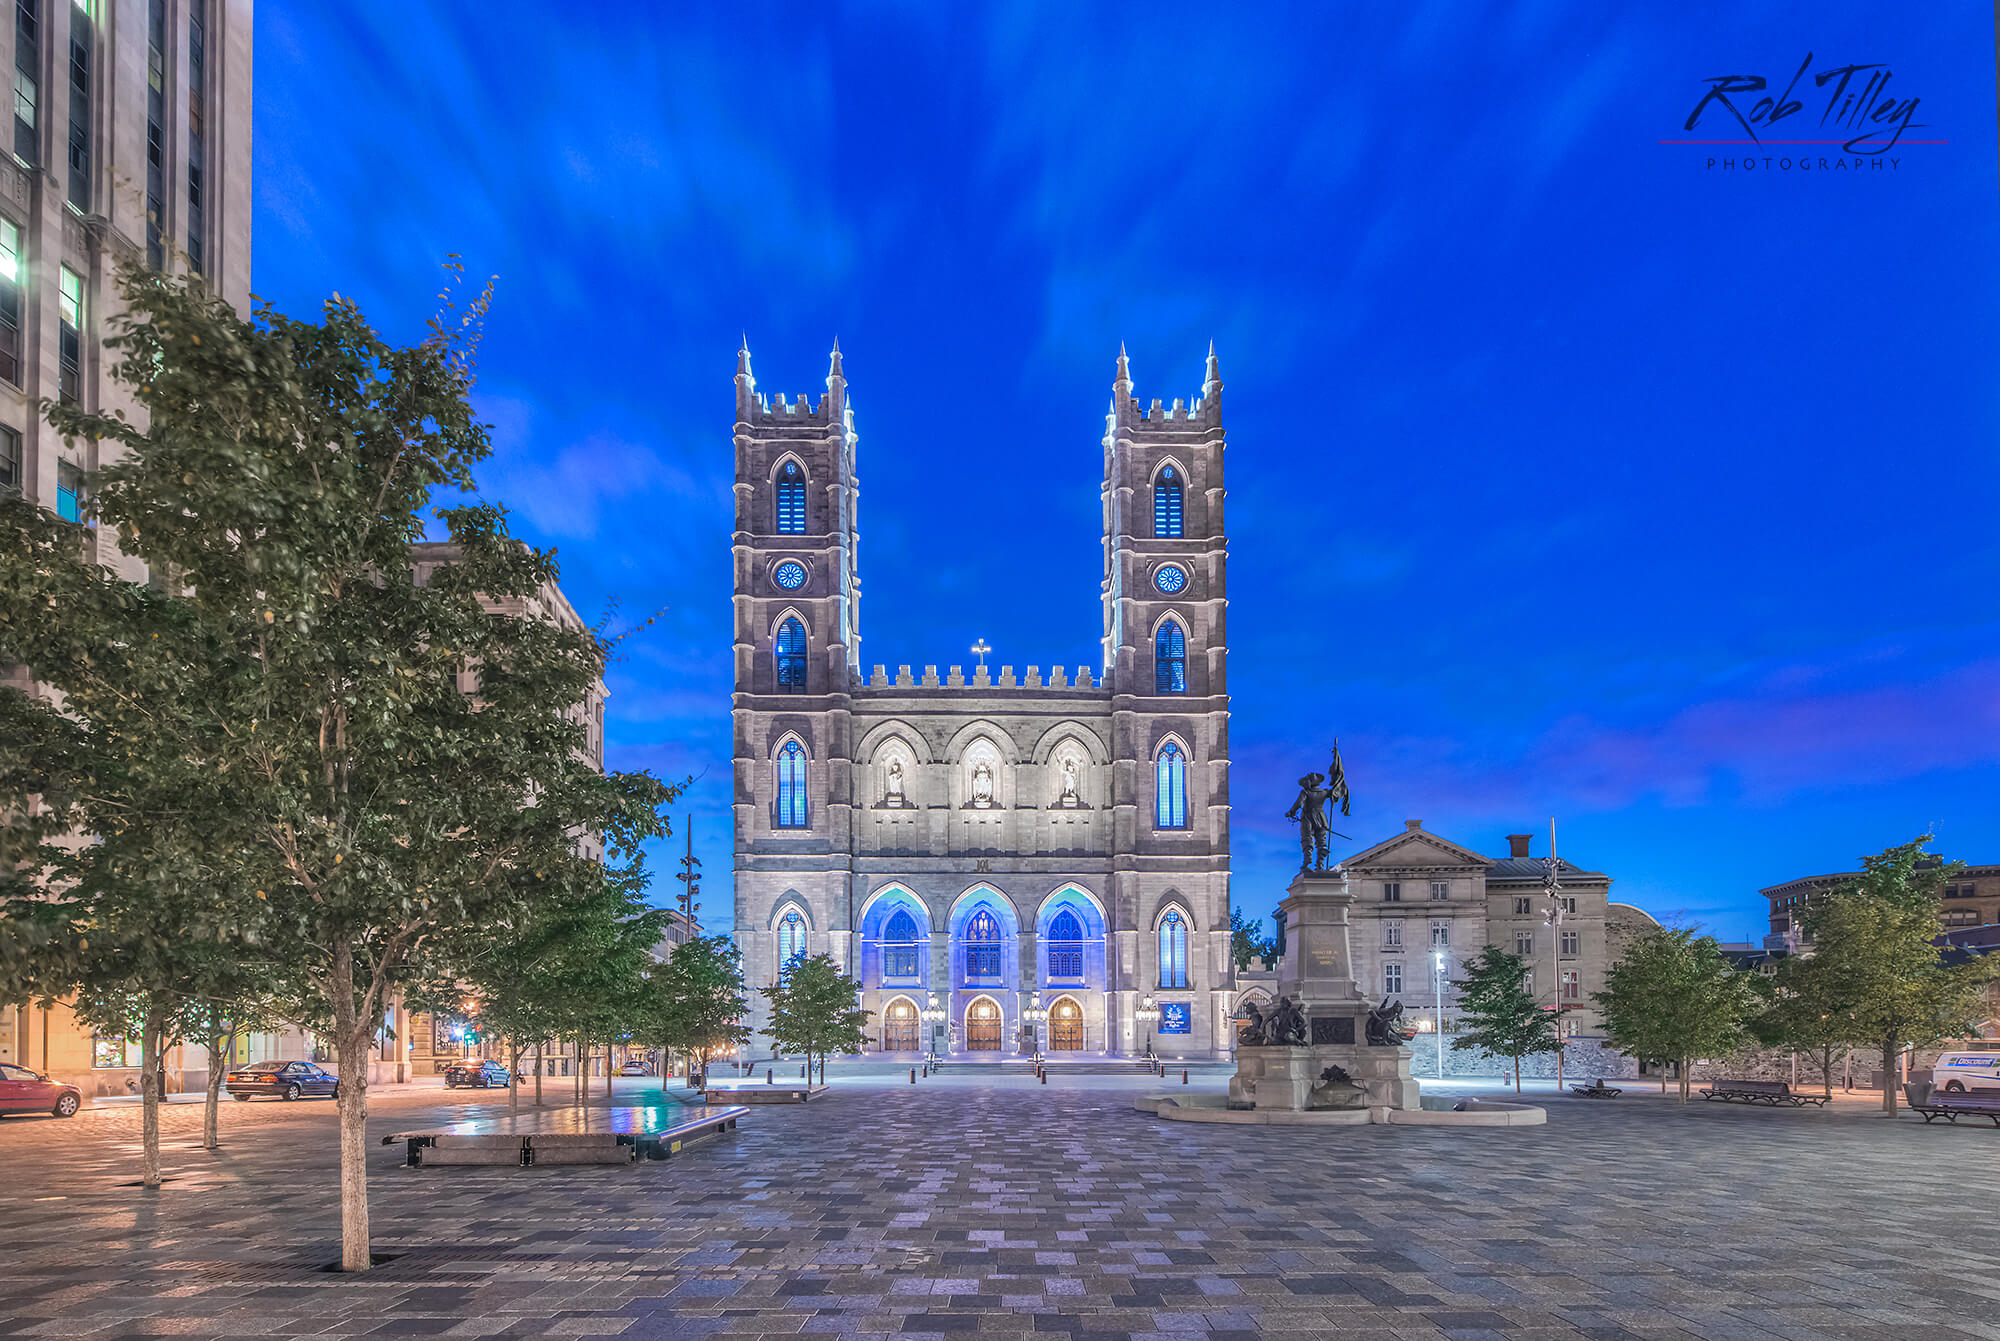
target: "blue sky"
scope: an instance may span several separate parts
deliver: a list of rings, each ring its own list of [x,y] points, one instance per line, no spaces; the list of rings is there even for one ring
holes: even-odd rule
[[[559,548],[566,589],[585,617],[662,615],[611,671],[609,761],[697,779],[688,795],[711,927],[728,924],[731,372],[747,331],[761,390],[818,394],[838,335],[860,435],[867,661],[951,664],[981,636],[1011,665],[1096,664],[1099,437],[1121,339],[1141,399],[1196,396],[1208,340],[1221,355],[1230,450],[1235,901],[1268,913],[1297,865],[1287,785],[1340,736],[1357,803],[1345,830],[1365,845],[1412,819],[1482,852],[1557,817],[1564,856],[1615,875],[1614,896],[1739,939],[1765,930],[1759,886],[1832,869],[1933,826],[1947,854],[2000,863],[2000,453],[1995,453],[2000,266],[1992,10],[1976,5],[1415,4],[1264,7],[1232,16],[1213,6],[575,6],[268,2],[257,12],[254,279],[259,294],[300,313],[338,289],[396,338],[419,338],[449,252],[498,281],[476,398],[497,442],[482,482],[527,538]],[[1709,169],[1710,154],[1837,156],[1838,146],[1720,150],[1660,140],[1742,134],[1717,112],[1682,131],[1710,75],[1790,77],[1811,52],[1812,68],[1882,62],[1920,125],[1879,170]],[[1772,139],[1827,137],[1810,73]]]

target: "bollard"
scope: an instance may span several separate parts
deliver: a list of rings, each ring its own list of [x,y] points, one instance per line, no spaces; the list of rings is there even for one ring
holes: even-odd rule
[[[1045,1086],[1047,1082],[1047,1073],[1045,1070],[1040,1073],[1040,1083]]]
[[[1186,1085],[1189,1083],[1189,1070],[1184,1067],[1183,1076],[1183,1084]]]
[[[914,1086],[917,1082],[917,1069],[912,1067],[910,1075],[910,1083]]]

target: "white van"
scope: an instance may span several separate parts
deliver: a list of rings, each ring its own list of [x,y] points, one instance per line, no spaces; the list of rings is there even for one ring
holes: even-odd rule
[[[2000,1052],[1946,1052],[1939,1057],[1933,1067],[1933,1084],[1936,1089],[1953,1093],[1984,1089],[2000,1089]]]

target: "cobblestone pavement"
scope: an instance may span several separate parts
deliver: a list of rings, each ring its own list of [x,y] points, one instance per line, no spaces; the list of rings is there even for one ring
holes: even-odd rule
[[[738,1131],[662,1163],[613,1168],[407,1169],[389,1147],[370,1156],[377,1251],[396,1257],[361,1278],[324,1271],[337,1247],[332,1105],[233,1104],[225,1112],[224,1151],[198,1150],[199,1107],[169,1109],[168,1186],[151,1194],[134,1187],[133,1131],[124,1112],[0,1123],[0,1336],[896,1336],[1231,1341],[1247,1337],[2000,1336],[2000,1131],[1867,1115],[1552,1099],[1546,1128],[1461,1130],[1367,1126],[1312,1131],[1167,1124],[1132,1110],[1137,1083],[1080,1077],[1046,1087],[1026,1081],[842,1085],[809,1107],[753,1107]],[[421,1090],[381,1095],[371,1120],[376,1133],[505,1107]]]

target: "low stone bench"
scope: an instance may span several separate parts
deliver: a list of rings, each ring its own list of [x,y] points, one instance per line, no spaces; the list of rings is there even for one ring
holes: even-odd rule
[[[421,1144],[411,1143],[409,1163],[428,1165],[520,1165],[526,1163],[526,1138],[516,1135],[447,1134],[437,1134]]]
[[[734,1105],[681,1109],[672,1120],[632,1121],[630,1117],[611,1119],[611,1125],[629,1124],[630,1130],[513,1132],[483,1131],[478,1128],[509,1125],[518,1119],[493,1119],[454,1125],[455,1129],[396,1132],[382,1138],[385,1145],[404,1143],[410,1166],[463,1165],[502,1166],[628,1164],[636,1159],[663,1160],[678,1154],[688,1144],[735,1129],[744,1109]]]

